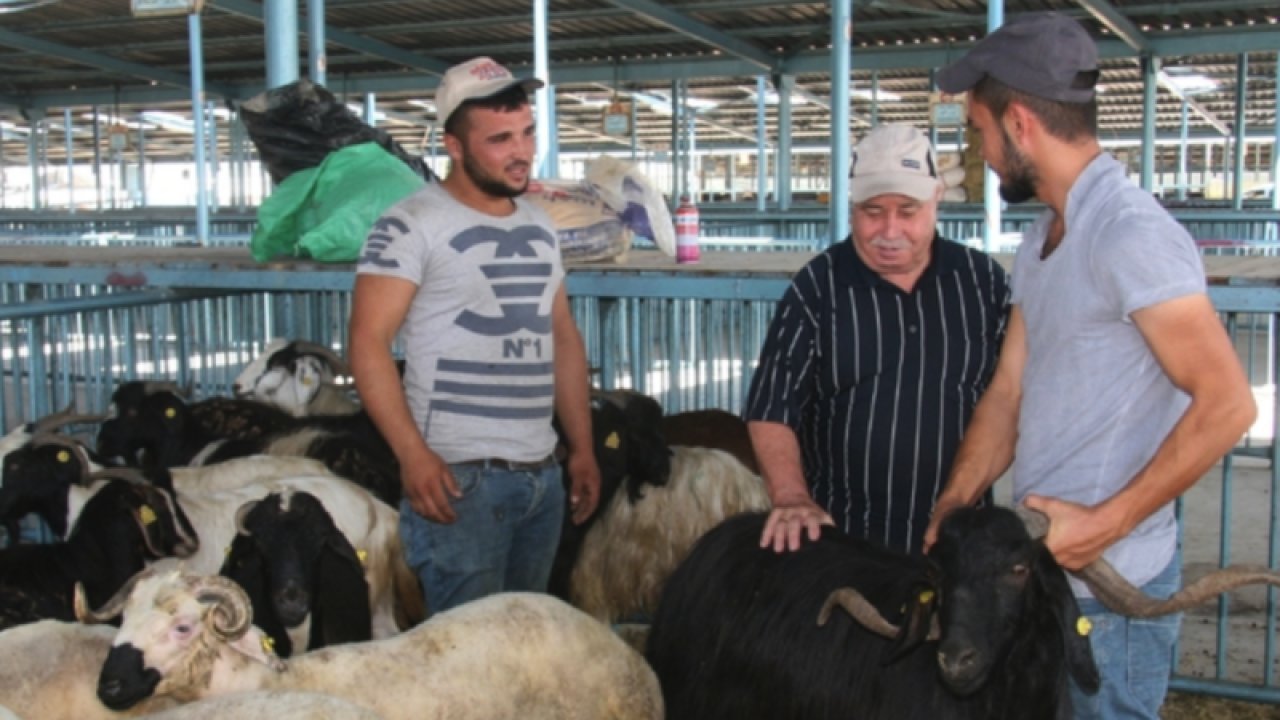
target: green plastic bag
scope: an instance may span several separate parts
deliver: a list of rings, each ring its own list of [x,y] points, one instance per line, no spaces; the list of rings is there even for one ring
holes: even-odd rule
[[[318,167],[294,172],[280,184],[258,209],[258,224],[251,240],[251,251],[255,260],[262,262],[282,257],[302,257],[328,262],[351,262],[358,257],[369,229],[387,208],[423,186],[424,181],[400,160],[374,143],[363,143],[332,151]]]

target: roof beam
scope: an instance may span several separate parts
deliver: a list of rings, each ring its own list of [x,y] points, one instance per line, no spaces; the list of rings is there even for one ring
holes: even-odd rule
[[[332,43],[370,56],[385,59],[415,69],[421,70],[440,77],[453,64],[436,58],[413,53],[383,42],[327,25],[324,28],[326,43]],[[263,10],[260,4],[247,0],[213,0],[211,5],[227,12],[263,22]]]
[[[630,136],[625,137],[613,136],[577,123],[569,122],[561,118],[557,118],[557,126],[568,128],[575,131],[583,133],[595,138],[628,147],[631,147],[631,141]],[[646,150],[650,149],[637,139],[636,144],[637,149]]]
[[[1085,9],[1099,22],[1130,47],[1142,54],[1151,53],[1151,43],[1133,22],[1107,0],[1076,0],[1076,3]]]
[[[668,27],[682,34],[709,45],[767,71],[774,70],[779,60],[754,45],[650,0],[606,0],[612,5],[632,11],[657,23]]]
[[[0,45],[16,48],[42,55],[64,59],[96,69],[105,69],[118,73],[155,81],[185,89],[190,89],[190,79],[180,74],[118,59],[104,54],[80,49],[24,35],[0,28]],[[227,96],[227,90],[224,86],[206,83],[206,89],[216,94]]]
[[[1162,69],[1158,71],[1157,78],[1159,84],[1175,96],[1187,103],[1188,108],[1204,119],[1216,130],[1224,136],[1228,136],[1232,134],[1228,126],[1208,109],[1200,103],[1190,94],[1185,92],[1174,83],[1172,78]]]

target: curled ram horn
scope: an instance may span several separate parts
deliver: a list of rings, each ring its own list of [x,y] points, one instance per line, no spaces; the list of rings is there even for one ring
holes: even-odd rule
[[[350,370],[345,360],[329,347],[308,341],[298,340],[293,343],[296,352],[300,354],[309,354],[317,356],[325,360],[329,365],[335,375],[350,375]]]
[[[1265,567],[1244,565],[1234,565],[1211,572],[1165,599],[1153,598],[1127,580],[1106,559],[1100,558],[1073,574],[1086,584],[1097,600],[1114,612],[1133,618],[1147,618],[1176,613],[1201,604],[1212,598],[1236,588],[1251,584],[1264,584],[1280,586],[1280,572]],[[1015,509],[1033,539],[1043,538],[1047,533],[1050,520],[1042,513],[1021,506]]]
[[[825,626],[836,606],[842,608],[856,621],[866,629],[885,638],[896,638],[901,632],[901,627],[889,621],[856,589],[849,587],[842,587],[830,593],[818,614],[818,626]],[[940,623],[936,613],[930,613],[930,628],[925,640],[930,641],[937,640],[941,635]]]
[[[832,591],[822,606],[817,621],[819,626],[825,626],[836,606],[842,608],[861,625],[872,632],[887,638],[897,637],[901,627],[886,620],[874,606],[858,591],[848,586]]]
[[[151,485],[149,480],[141,469],[132,467],[106,467],[93,472],[87,475],[88,480],[97,480],[118,479],[135,484],[146,485]]]
[[[243,589],[235,582],[227,578],[219,576],[201,576],[193,588],[197,601],[206,604],[211,604],[210,615],[211,628],[217,636],[226,641],[235,641],[247,633],[252,621],[252,610],[249,598]]]
[[[95,610],[89,607],[86,592],[82,583],[77,582],[74,589],[73,605],[75,617],[79,622],[89,624],[97,624],[109,622],[119,616],[133,590],[140,581],[154,575],[156,571],[152,568],[147,568],[133,575],[105,604]]]
[[[98,423],[104,420],[106,416],[101,414],[83,414],[75,412],[73,404],[69,404],[66,408],[39,419],[33,424],[32,435],[50,433],[67,425],[85,423]]]

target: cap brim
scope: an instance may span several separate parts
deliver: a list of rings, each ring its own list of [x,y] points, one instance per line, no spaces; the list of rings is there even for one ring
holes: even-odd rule
[[[964,58],[938,71],[936,75],[936,83],[941,91],[954,94],[967,91],[977,84],[986,72],[972,61],[972,53]]]
[[[851,181],[850,200],[855,203],[860,203],[880,195],[891,194],[903,195],[924,201],[935,199],[940,183],[940,179],[913,173],[877,173],[879,174],[856,177]]]

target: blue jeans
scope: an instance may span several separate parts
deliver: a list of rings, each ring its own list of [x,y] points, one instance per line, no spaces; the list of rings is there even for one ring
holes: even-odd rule
[[[1130,619],[1111,612],[1094,598],[1079,600],[1081,614],[1087,616],[1092,623],[1091,646],[1101,677],[1101,688],[1096,695],[1085,695],[1072,682],[1071,695],[1075,719],[1080,720],[1159,719],[1159,709],[1165,698],[1172,666],[1172,648],[1179,634],[1181,614],[1144,619]],[[1141,589],[1150,596],[1164,599],[1176,591],[1181,583],[1181,553],[1176,553],[1169,565]]]
[[[453,524],[433,523],[414,511],[405,499],[400,504],[400,532],[406,561],[421,581],[429,612],[434,614],[478,598],[505,591],[545,591],[559,540],[565,503],[560,466],[552,463],[538,470],[518,471],[469,464],[449,466],[464,496],[451,501],[457,518]]]

